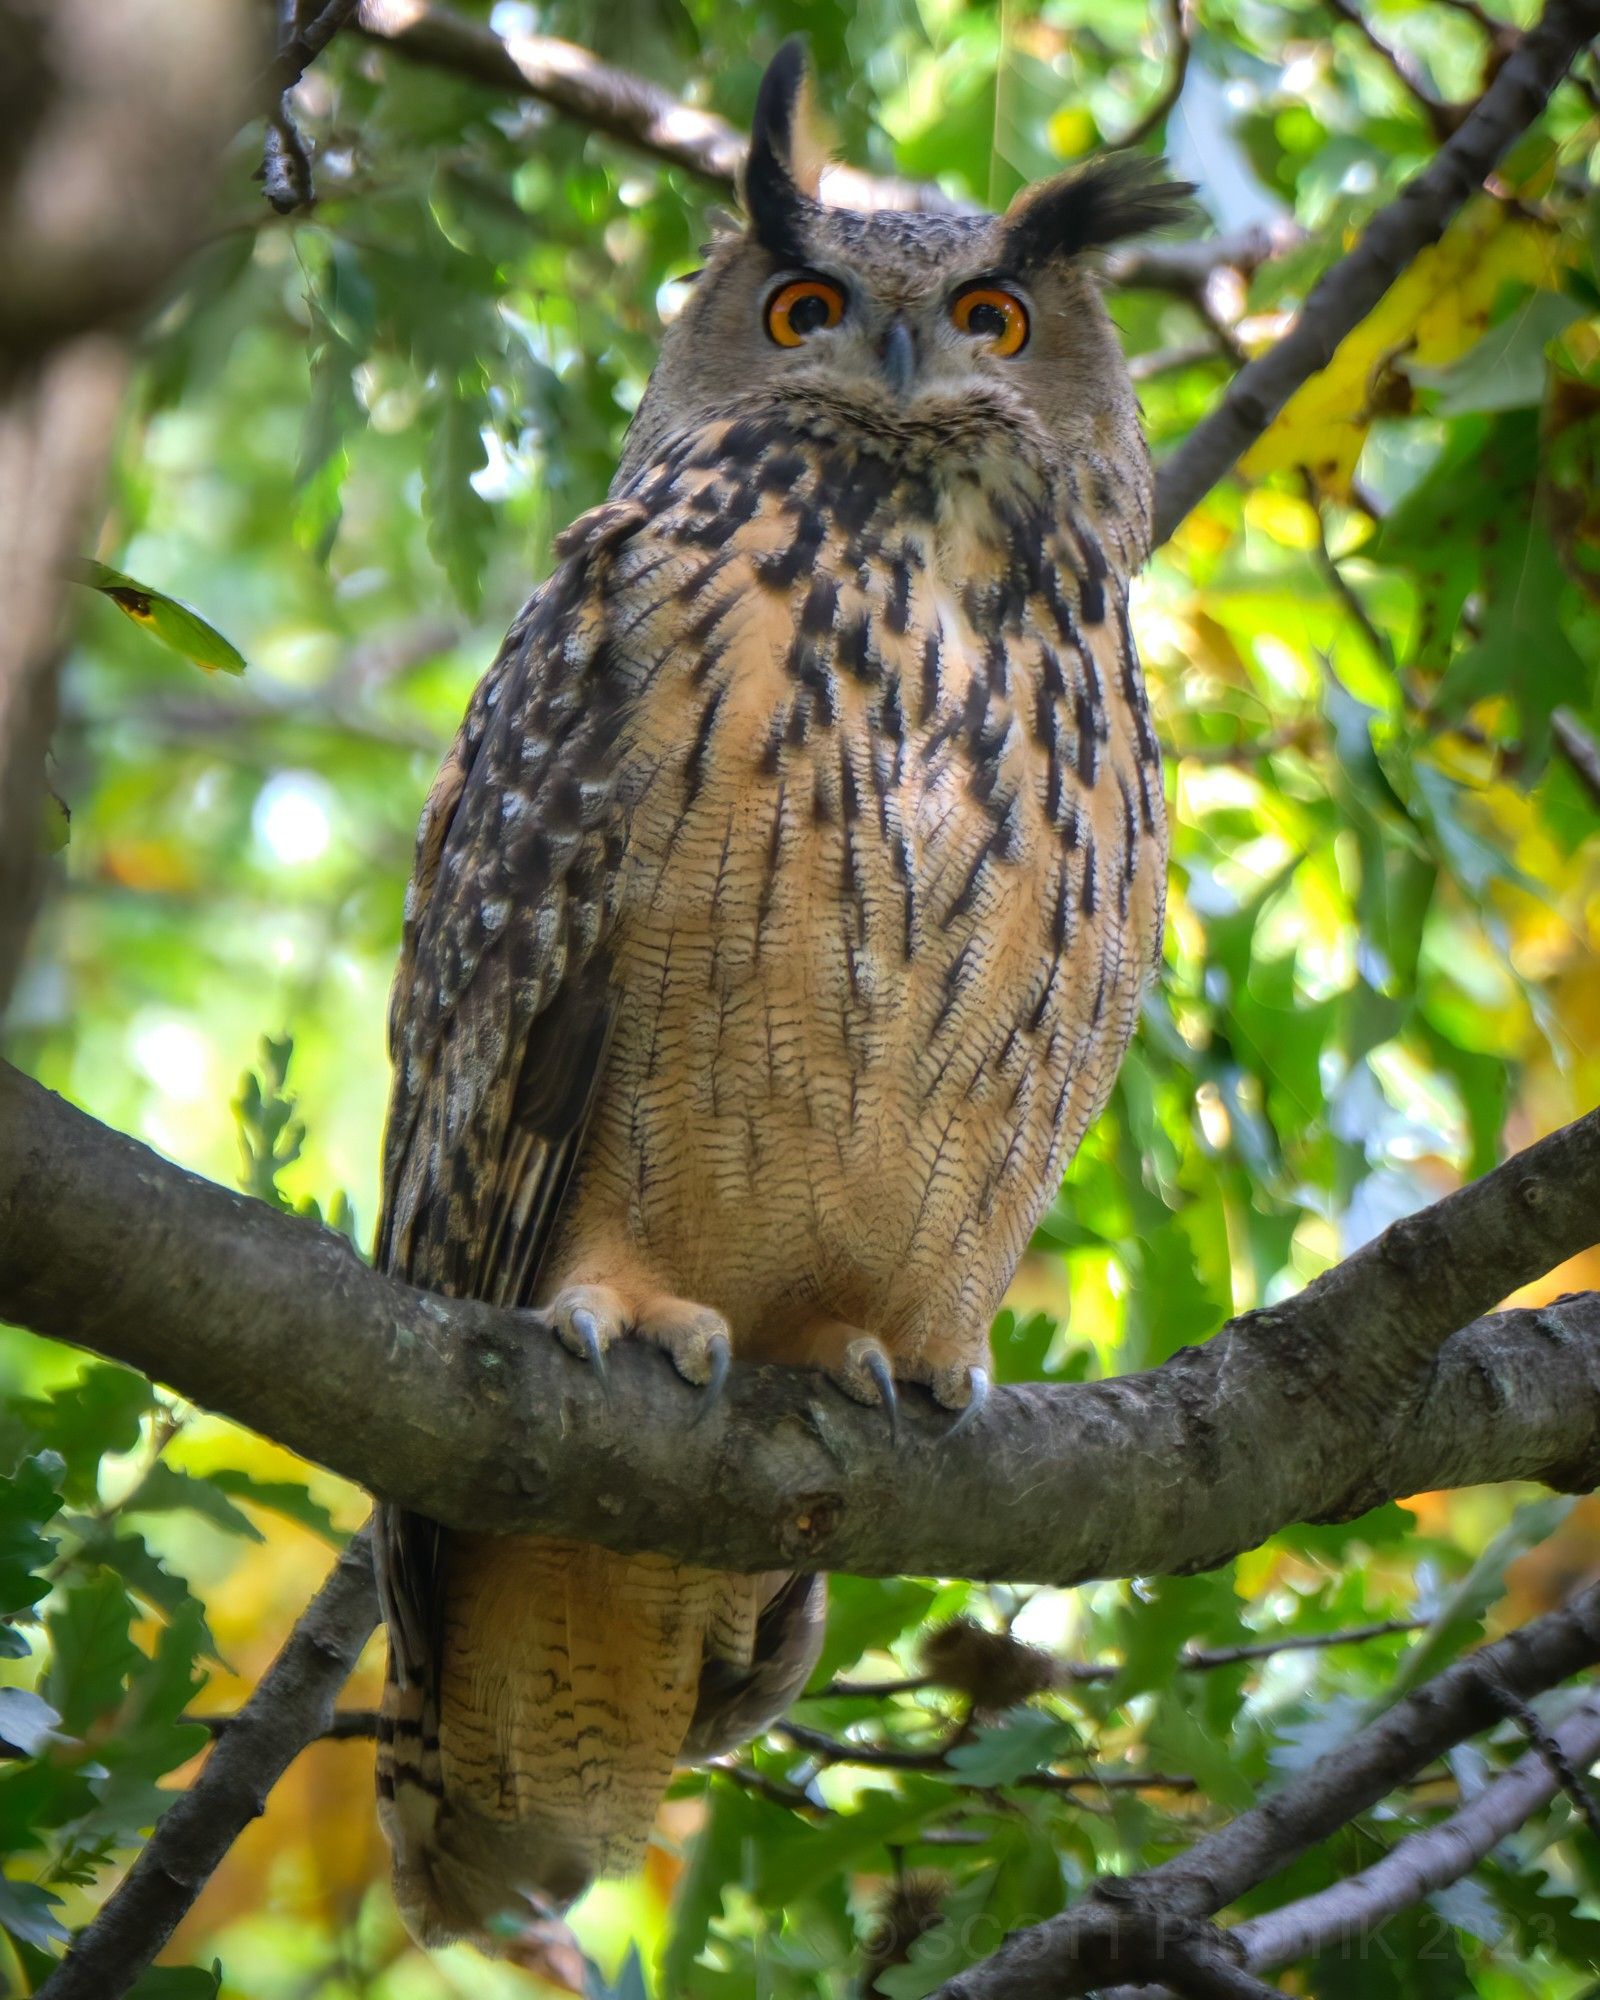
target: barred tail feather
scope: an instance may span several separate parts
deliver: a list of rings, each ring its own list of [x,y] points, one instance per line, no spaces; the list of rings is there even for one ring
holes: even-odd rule
[[[466,1937],[487,1952],[504,1951],[525,1923],[563,1909],[597,1876],[626,1873],[640,1865],[655,1815],[691,1728],[707,1653],[750,1652],[755,1580],[694,1569],[654,1556],[621,1556],[587,1544],[533,1537],[447,1536],[441,1553],[442,1613],[435,1659],[425,1667],[392,1655],[380,1726],[378,1781],[381,1817],[393,1850],[396,1900],[409,1931],[426,1946]]]

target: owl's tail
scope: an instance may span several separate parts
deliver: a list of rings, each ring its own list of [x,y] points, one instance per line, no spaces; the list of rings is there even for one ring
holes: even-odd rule
[[[448,1535],[441,1553],[442,1618],[432,1662],[405,1662],[403,1684],[392,1649],[381,1717],[378,1771],[380,1813],[393,1850],[396,1899],[408,1929],[425,1946],[466,1937],[488,1952],[504,1951],[526,1921],[564,1908],[597,1876],[636,1868],[693,1718],[705,1657],[748,1656],[755,1623],[755,1580],[691,1568],[654,1555],[621,1556],[584,1543],[531,1537]]]

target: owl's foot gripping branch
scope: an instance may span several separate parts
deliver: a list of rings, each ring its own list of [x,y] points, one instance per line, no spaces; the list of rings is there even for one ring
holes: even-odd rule
[[[370,1270],[341,1237],[191,1176],[0,1065],[0,1315],[134,1366],[399,1502],[466,1529],[541,1529],[738,1569],[789,1565],[1051,1580],[1182,1572],[1221,1562],[1295,1519],[1339,1519],[1415,1490],[1521,1477],[1581,1490],[1600,1480],[1600,1294],[1484,1314],[1497,1298],[1592,1244],[1600,1205],[1600,1111],[1576,1122],[1379,1237],[1284,1305],[1238,1322],[1151,1372],[1101,1384],[999,1388],[960,1436],[928,1398],[906,1396],[898,1445],[881,1417],[803,1370],[733,1367],[721,1406],[697,1426],[698,1396],[662,1355],[619,1347],[604,1386],[533,1316],[426,1296]],[[1508,1687],[1520,1700],[1600,1658],[1600,1610],[1588,1596],[1450,1670],[1338,1754],[1162,1872],[1115,1884],[962,1976],[951,1996],[1074,1992],[1160,1967],[1186,1991],[1261,1993],[1252,1970],[1292,1955],[1274,1930],[1226,1939],[1209,1921],[1224,1902],[1482,1723]],[[356,1545],[199,1778],[45,1991],[52,2000],[125,1992],[300,1745],[330,1726],[334,1699],[376,1614],[363,1542]],[[1464,1854],[1523,1796],[1560,1782],[1537,1753],[1451,1837]],[[1592,1754],[1587,1709],[1564,1722],[1570,1759]],[[1346,1884],[1359,1903],[1399,1894],[1394,1881]],[[1420,1853],[1395,1861],[1427,1881],[1437,1859]]]

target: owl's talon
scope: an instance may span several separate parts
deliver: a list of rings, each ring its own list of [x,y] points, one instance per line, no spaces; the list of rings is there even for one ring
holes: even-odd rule
[[[586,1308],[575,1308],[570,1315],[569,1324],[583,1351],[583,1356],[591,1366],[602,1385],[607,1384],[608,1372],[603,1342],[595,1315]]]
[[[988,1370],[975,1365],[968,1368],[966,1372],[968,1399],[945,1434],[945,1443],[954,1438],[975,1419],[988,1403],[991,1386]]]
[[[877,1388],[880,1400],[888,1418],[891,1442],[898,1442],[898,1396],[892,1371],[887,1357],[882,1349],[873,1345],[861,1357],[861,1366]]]
[[[731,1365],[731,1343],[727,1335],[715,1332],[707,1342],[708,1369],[697,1410],[688,1428],[697,1428],[719,1403],[724,1393]]]

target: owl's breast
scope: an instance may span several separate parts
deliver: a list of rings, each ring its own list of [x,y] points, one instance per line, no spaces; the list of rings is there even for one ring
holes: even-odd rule
[[[745,474],[691,467],[676,500],[621,565],[614,626],[633,683],[620,746],[625,845],[613,963],[622,999],[595,1140],[653,1231],[668,1235],[736,1206],[748,1237],[766,1206],[767,1255],[898,1264],[968,1245],[983,1267],[1014,1264],[1066,1156],[1110,1088],[1159,939],[1164,840],[1158,772],[1119,581],[1087,530],[1020,507],[975,532],[973,495],[956,512],[875,461],[841,484],[792,447],[775,467],[776,444]]]

